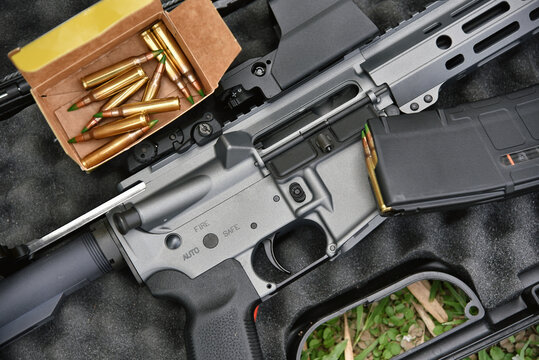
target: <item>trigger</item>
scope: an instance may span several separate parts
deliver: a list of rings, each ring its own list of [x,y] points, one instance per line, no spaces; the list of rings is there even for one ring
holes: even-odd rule
[[[274,241],[275,235],[272,236],[272,237],[265,240],[263,242],[264,247],[266,255],[273,266],[277,268],[279,270],[285,273],[290,274],[290,271],[289,271],[282,266],[277,260],[274,253]]]

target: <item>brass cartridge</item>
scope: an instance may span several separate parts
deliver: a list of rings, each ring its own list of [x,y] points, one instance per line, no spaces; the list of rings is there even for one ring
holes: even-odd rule
[[[378,162],[377,152],[376,151],[373,138],[369,128],[367,124],[365,124],[365,132],[367,140],[373,161],[374,166],[376,166]]]
[[[365,132],[363,129],[361,136],[362,143],[364,151],[366,165],[370,181],[374,194],[379,209],[382,214],[386,214],[392,211],[392,208],[385,205],[383,198],[377,179],[375,171],[375,165],[373,159],[372,153],[369,147],[368,141],[365,134]]]
[[[135,115],[108,123],[94,128],[84,133],[72,138],[67,142],[72,143],[76,143],[88,141],[94,139],[100,139],[114,136],[140,129],[148,125],[150,121],[149,115],[145,114],[135,114]]]
[[[165,69],[166,60],[166,56],[162,56],[153,74],[151,79],[148,83],[142,98],[142,101],[148,101],[154,99],[157,95],[159,91],[161,82],[162,75]]]
[[[194,101],[190,92],[188,88],[182,79],[180,73],[174,64],[169,58],[165,65],[165,71],[168,77],[179,89],[191,104],[194,104]],[[140,34],[141,37],[146,44],[150,50],[158,50],[161,46],[159,42],[151,30],[146,30]],[[165,55],[160,53],[156,58],[159,60]]]
[[[144,63],[150,60],[164,51],[161,49],[155,49],[154,51],[144,54],[137,56],[131,57],[109,66],[93,73],[85,76],[81,79],[83,87],[87,89],[91,88],[107,81],[131,68]]]
[[[171,59],[179,70],[200,94],[201,96],[205,96],[201,85],[197,78],[193,69],[187,58],[182,51],[174,38],[163,23],[160,21],[152,26],[151,29],[157,38],[163,49]]]
[[[148,76],[146,76],[134,83],[115,95],[104,104],[100,110],[103,111],[119,106],[129,99],[132,95],[138,91],[148,80]],[[80,133],[84,133],[95,126],[100,122],[102,118],[98,117],[93,117],[86,125]]]
[[[156,99],[144,102],[138,102],[126,104],[119,107],[113,108],[106,111],[95,114],[94,117],[125,117],[140,113],[148,113],[148,114],[180,110],[180,99],[177,97],[168,97],[170,98]]]
[[[139,65],[137,67],[128,71],[117,77],[112,79],[96,88],[92,90],[85,96],[70,107],[68,111],[76,110],[93,102],[103,100],[117,93],[127,86],[141,79],[146,76],[144,71]]]
[[[127,147],[132,144],[150,130],[157,122],[157,120],[153,120],[149,125],[141,129],[121,135],[84,157],[81,161],[81,164],[88,169],[93,167],[99,164],[118,153]]]

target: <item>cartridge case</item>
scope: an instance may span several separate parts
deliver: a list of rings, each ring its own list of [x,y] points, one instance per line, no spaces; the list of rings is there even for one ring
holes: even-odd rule
[[[374,166],[376,166],[378,162],[378,159],[376,150],[374,144],[374,140],[371,133],[369,128],[367,124],[365,126],[365,131],[366,137],[371,154],[373,161]]]
[[[141,113],[149,113],[147,114],[157,113],[180,110],[180,99],[177,97],[171,97],[167,98],[159,99],[155,99],[148,101],[138,102],[126,104],[119,107],[108,110],[101,113],[102,117],[118,117],[122,116],[125,117],[130,116],[134,114]]]
[[[85,89],[88,89],[103,83],[121,74],[131,68],[144,63],[150,60],[157,55],[155,52],[151,52],[137,56],[134,56],[123,60],[91,74],[84,76],[81,80],[82,84]]]
[[[131,84],[147,76],[144,71],[140,66],[136,66],[138,67],[132,69],[121,75],[109,81],[95,89],[90,92],[95,99],[97,101],[105,99],[118,92],[122,89]]]
[[[88,105],[93,102],[103,100],[111,96],[120,91],[127,86],[137,81],[146,76],[144,71],[139,65],[137,67],[128,71],[90,91],[88,94],[71,106],[68,110],[69,111],[75,110]]]
[[[102,106],[101,111],[109,110],[109,109],[120,106],[122,104],[126,101],[134,94],[148,81],[148,77],[146,76],[130,85],[126,88],[112,97]],[[83,133],[97,125],[101,120],[103,118],[97,117],[93,117],[86,125],[81,132]]]
[[[169,79],[177,86],[184,96],[192,102],[192,95],[184,82],[181,77],[181,74],[176,67],[169,57],[165,64],[165,71]],[[157,50],[161,48],[159,42],[151,30],[147,29],[139,35],[146,44],[150,50]],[[163,56],[163,54],[159,54],[156,58],[160,61]]]
[[[150,81],[148,83],[142,98],[142,101],[148,101],[157,97],[158,92],[159,92],[162,75],[165,69],[166,57],[162,57],[159,62]]]
[[[117,120],[94,128],[73,138],[76,143],[87,141],[94,139],[100,139],[114,136],[140,129],[148,125],[150,121],[149,115],[145,114],[136,114],[129,117]]]
[[[120,152],[129,146],[146,133],[150,130],[151,126],[147,126],[143,128],[132,132],[121,135],[104,145],[94,151],[86,156],[81,160],[81,164],[86,168],[91,168],[97,165]]]
[[[194,71],[191,65],[174,38],[163,23],[160,21],[152,26],[151,29],[157,38],[162,47],[181,73],[187,78],[188,82],[192,84],[195,89],[199,92],[203,91],[202,87],[196,76]]]
[[[373,192],[380,211],[383,214],[392,211],[392,208],[385,205],[383,198],[377,179],[375,171],[375,163],[374,165],[372,154],[369,147],[367,139],[364,132],[362,134],[362,143],[364,151],[365,157],[366,166],[370,181]]]

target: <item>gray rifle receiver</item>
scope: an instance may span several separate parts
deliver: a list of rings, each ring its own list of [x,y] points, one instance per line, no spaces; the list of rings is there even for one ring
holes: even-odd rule
[[[463,75],[516,45],[536,31],[539,24],[532,14],[536,5],[533,1],[509,0],[473,1],[454,0],[436,2],[397,27],[348,53],[341,59],[286,91],[286,96],[280,96],[225,125],[221,136],[201,147],[193,147],[181,154],[175,154],[145,168],[119,184],[123,192],[138,186],[141,190],[117,201],[113,210],[104,210],[103,217],[91,225],[92,233],[83,235],[59,252],[38,261],[0,283],[0,314],[0,343],[6,343],[49,319],[62,298],[125,260],[138,281],[146,284],[155,296],[176,300],[184,306],[188,314],[186,333],[188,356],[195,359],[261,359],[262,354],[253,319],[253,308],[281,288],[324,262],[349,250],[385,219],[378,212],[363,160],[360,134],[366,120],[377,117],[419,113],[437,101],[439,89],[446,81]],[[311,223],[324,233],[326,241],[322,255],[309,265],[278,282],[268,281],[254,271],[252,259],[256,248],[263,245],[272,264],[283,273],[288,272],[275,257],[272,246],[276,238],[298,223]],[[93,216],[64,230],[63,236],[88,222]],[[34,278],[31,297],[25,278]],[[56,285],[41,292],[35,290],[52,282]],[[58,280],[58,274],[67,273],[71,275]]]

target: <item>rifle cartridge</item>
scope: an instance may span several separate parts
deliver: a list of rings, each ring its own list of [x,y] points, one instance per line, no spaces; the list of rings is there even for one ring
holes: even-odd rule
[[[361,134],[361,138],[365,157],[366,166],[369,177],[375,198],[381,213],[387,213],[393,210],[392,208],[385,205],[383,198],[377,179],[375,171],[375,167],[373,156],[371,151],[369,147],[368,141],[364,129]]]
[[[147,76],[143,77],[143,78],[132,84],[114,96],[105,103],[100,110],[103,111],[119,106],[129,99],[132,95],[138,91],[148,80]],[[96,125],[100,122],[102,118],[98,117],[93,117],[86,125],[80,133],[84,133]]]
[[[373,161],[374,166],[376,166],[378,162],[378,159],[375,147],[373,138],[369,128],[367,124],[365,124],[365,131],[366,137]]]
[[[87,168],[91,168],[97,165],[118,153],[133,143],[151,129],[157,122],[157,120],[152,120],[149,125],[137,130],[119,136],[86,156],[81,160],[81,164]]]
[[[172,61],[168,60],[165,64],[165,71],[168,77],[179,89],[191,104],[194,104],[194,100],[190,91],[182,79],[180,73]],[[140,35],[142,39],[146,44],[150,50],[157,50],[161,48],[159,42],[151,30],[148,29],[141,33]],[[160,54],[155,58],[160,61],[164,54]]]
[[[125,117],[140,113],[148,113],[148,114],[180,110],[181,106],[179,97],[168,97],[170,98],[156,99],[126,104],[119,107],[113,108],[106,111],[95,114],[94,117]]]
[[[141,79],[146,76],[144,71],[139,65],[137,67],[128,71],[90,91],[89,93],[70,107],[68,111],[76,110],[93,102],[103,100],[117,93],[127,86]]]
[[[148,101],[154,99],[157,95],[159,91],[162,75],[165,69],[166,59],[166,55],[161,57],[157,66],[151,79],[148,83],[142,98],[142,101]]]
[[[67,142],[72,143],[76,143],[88,141],[94,139],[100,139],[114,136],[140,129],[148,125],[150,121],[149,115],[141,113],[122,119],[117,120],[100,126],[95,127],[89,131],[72,138]]]
[[[201,96],[204,96],[204,92],[200,83],[197,78],[193,69],[187,58],[182,51],[174,38],[163,23],[160,21],[151,27],[151,30],[158,40],[162,47],[170,58],[172,62],[174,62],[178,69],[187,79],[193,86]]]
[[[93,73],[85,76],[81,79],[83,87],[87,89],[91,88],[105,82],[130,69],[131,68],[144,63],[150,60],[164,51],[161,49],[154,49],[154,51],[141,55],[128,58]]]

